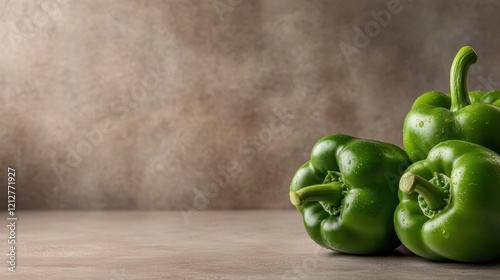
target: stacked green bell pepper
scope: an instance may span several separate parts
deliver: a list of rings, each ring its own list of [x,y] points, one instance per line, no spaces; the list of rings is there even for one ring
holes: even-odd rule
[[[403,129],[403,141],[406,152],[394,145],[373,140],[359,139],[341,134],[330,135],[319,140],[313,148],[310,160],[300,167],[293,177],[290,187],[290,200],[303,216],[304,225],[311,239],[323,247],[351,254],[372,254],[390,250],[402,243],[415,254],[434,261],[486,262],[500,258],[500,139],[500,91],[485,92],[475,91],[468,93],[466,84],[468,68],[478,59],[471,47],[463,47],[457,54],[452,64],[450,76],[451,94],[432,91],[421,95],[415,102],[406,117]]]
[[[485,92],[477,91],[467,93],[467,72],[471,64],[476,62],[477,56],[473,49],[467,46],[460,49],[453,62],[450,75],[450,95],[435,91],[428,92],[420,96],[414,103],[404,122],[403,133],[403,145],[412,162],[426,158],[428,152],[436,145],[444,141],[454,139],[463,140],[487,147],[500,153],[500,131],[499,127],[500,113],[500,91]]]
[[[452,260],[466,262],[486,262],[500,257],[500,182],[500,97],[500,91],[485,92],[477,91],[467,93],[466,83],[468,67],[478,59],[473,49],[467,46],[460,49],[453,62],[450,75],[450,95],[433,91],[424,94],[417,99],[405,120],[403,131],[403,143],[410,159],[417,162],[410,166],[400,181],[400,203],[395,212],[394,222],[397,234],[404,245],[414,253],[431,260]]]

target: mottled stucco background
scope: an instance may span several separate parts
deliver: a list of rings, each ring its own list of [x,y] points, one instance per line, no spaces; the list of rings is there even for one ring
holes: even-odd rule
[[[0,149],[1,173],[0,205],[6,206],[7,165],[17,169],[17,209],[180,209],[195,211],[206,209],[272,209],[291,208],[288,198],[289,182],[296,169],[307,160],[312,146],[318,138],[331,133],[344,133],[401,144],[402,122],[415,97],[428,90],[448,91],[450,62],[461,45],[472,45],[479,56],[478,63],[470,68],[469,88],[500,88],[500,16],[500,1],[388,1],[225,0],[207,1],[12,1],[0,1],[1,70]],[[388,5],[397,10],[380,25],[372,23],[378,15],[387,15]],[[366,27],[372,36],[363,39],[357,34]]]

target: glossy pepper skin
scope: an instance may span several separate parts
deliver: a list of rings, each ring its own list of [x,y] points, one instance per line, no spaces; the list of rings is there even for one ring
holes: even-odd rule
[[[397,190],[400,177],[409,164],[409,160],[403,150],[394,145],[371,140],[358,139],[347,135],[337,134],[322,138],[315,145],[311,153],[311,159],[299,168],[292,180],[290,188],[290,200],[302,214],[305,227],[310,237],[318,244],[324,247],[346,253],[355,254],[371,254],[391,250],[400,244],[395,232],[393,224],[393,214],[398,202]]]
[[[475,144],[458,140],[449,140],[438,145],[432,149],[426,159],[415,163],[409,167],[400,182],[400,203],[395,212],[394,219],[395,229],[402,243],[414,253],[430,260],[438,261],[451,260],[463,262],[487,262],[500,257],[500,156],[493,151]]]
[[[405,150],[412,161],[417,161],[425,158],[430,150],[436,145],[441,142],[454,139],[467,141],[487,147],[499,153],[500,149],[500,130],[498,126],[500,122],[500,91],[485,92],[479,91],[467,93],[467,72],[470,65],[476,62],[477,58],[476,54],[472,48],[466,46],[460,49],[453,62],[450,75],[450,95],[435,91],[428,92],[420,96],[414,103],[404,122],[403,133],[403,142]]]

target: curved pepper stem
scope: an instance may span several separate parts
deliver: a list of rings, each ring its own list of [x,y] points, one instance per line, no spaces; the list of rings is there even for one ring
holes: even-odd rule
[[[291,203],[295,206],[300,206],[307,202],[316,201],[326,202],[335,207],[340,206],[343,196],[344,186],[339,182],[330,182],[332,183],[313,185],[309,186],[290,193],[290,199]]]
[[[467,73],[470,66],[477,61],[477,56],[475,52],[472,48],[468,46],[463,46],[458,52],[453,61],[450,74],[450,83],[451,105],[450,111],[454,112],[459,110],[471,104],[468,94],[467,89]]]
[[[428,181],[424,178],[418,175],[408,172],[403,175],[400,180],[399,187],[402,192],[409,194],[416,190],[419,194],[423,197],[429,208],[434,210],[443,208],[446,204],[446,199],[448,196],[445,192],[443,188],[439,187]]]

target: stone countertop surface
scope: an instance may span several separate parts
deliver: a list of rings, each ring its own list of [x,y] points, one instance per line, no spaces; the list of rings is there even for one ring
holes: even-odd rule
[[[399,279],[432,278],[496,279],[500,278],[500,261],[484,265],[430,262],[411,254],[403,248],[381,256],[351,256],[319,248],[307,235],[303,227],[300,215],[295,211],[215,211],[193,212],[110,211],[90,212],[68,211],[64,212],[18,212],[16,221],[17,273],[8,272],[5,260],[0,271],[0,279],[93,279],[122,280],[145,279],[342,279],[362,278]],[[8,252],[5,226],[2,231],[0,248],[3,254]],[[6,215],[1,216],[7,225]]]

